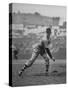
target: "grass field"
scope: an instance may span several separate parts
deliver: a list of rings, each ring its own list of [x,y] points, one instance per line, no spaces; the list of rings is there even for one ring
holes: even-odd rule
[[[45,67],[44,60],[36,60],[34,64],[23,73],[22,77],[19,77],[18,75],[18,71],[22,68],[23,64],[27,61],[25,60],[13,60],[12,67],[12,82],[13,86],[25,86],[36,85],[40,85],[55,84],[65,84],[66,82],[66,61],[64,60],[56,60],[55,62],[51,61],[50,60],[50,65],[49,74],[47,77],[45,74]]]

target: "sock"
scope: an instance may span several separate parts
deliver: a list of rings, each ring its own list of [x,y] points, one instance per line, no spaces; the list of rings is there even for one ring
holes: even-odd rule
[[[49,65],[46,65],[46,71],[47,73],[49,69]]]
[[[23,72],[28,66],[27,67],[26,63],[22,69]]]

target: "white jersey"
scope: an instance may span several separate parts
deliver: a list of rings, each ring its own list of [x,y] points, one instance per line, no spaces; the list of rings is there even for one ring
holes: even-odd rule
[[[33,47],[33,51],[37,52],[40,51],[40,52],[45,50],[45,48],[49,48],[51,41],[51,39],[48,40],[46,37],[45,39],[43,39],[38,43],[35,44],[31,47]]]

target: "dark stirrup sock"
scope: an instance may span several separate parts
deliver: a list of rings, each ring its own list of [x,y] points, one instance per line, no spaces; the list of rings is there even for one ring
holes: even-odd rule
[[[46,72],[50,71],[49,70],[49,65],[46,65]]]
[[[22,67],[21,71],[24,71],[28,66],[25,64],[23,68]]]

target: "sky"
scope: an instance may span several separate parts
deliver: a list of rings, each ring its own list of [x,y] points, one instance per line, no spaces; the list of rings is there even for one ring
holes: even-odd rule
[[[58,6],[50,5],[46,5],[32,4],[27,4],[17,3],[13,3],[13,7],[12,11],[15,12],[21,11],[19,12],[24,13],[33,13],[37,12],[44,16],[56,17],[60,17],[61,18],[66,19],[66,7],[64,6]]]

